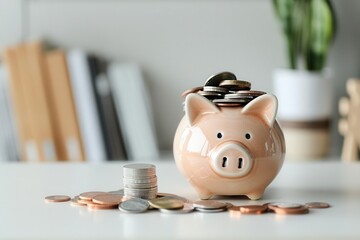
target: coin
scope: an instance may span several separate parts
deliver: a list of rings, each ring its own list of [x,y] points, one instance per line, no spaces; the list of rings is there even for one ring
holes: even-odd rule
[[[253,90],[241,90],[234,93],[244,96],[251,96],[255,97],[260,96],[264,94],[266,94],[266,92]]]
[[[156,169],[155,165],[151,164],[142,163],[139,163],[135,164],[128,164],[124,166],[123,167],[123,171],[124,177],[137,178],[141,178],[141,177],[145,178],[149,178],[149,176],[153,176],[156,175]]]
[[[114,194],[102,194],[95,196],[92,200],[94,203],[106,205],[117,205],[121,203],[125,199],[124,195]]]
[[[165,197],[169,196],[180,200],[181,201],[185,203],[189,203],[191,202],[187,199],[178,195],[169,193],[157,193],[157,198]]]
[[[221,93],[206,91],[199,91],[198,94],[203,96],[209,99],[216,99],[223,98],[223,94]]]
[[[123,180],[124,184],[128,183],[129,184],[156,184],[157,182],[157,177],[155,176],[148,178],[132,178],[126,177],[128,178],[123,178]]]
[[[284,202],[271,202],[266,204],[269,208],[270,210],[272,207],[287,208],[299,208],[303,206],[303,205],[298,203]],[[265,205],[264,203],[263,205]]]
[[[80,199],[87,200],[93,200],[91,199],[97,195],[106,193],[105,192],[97,191],[92,191],[90,192],[85,192],[80,194],[79,197]]]
[[[209,213],[214,213],[226,211],[227,209],[226,207],[222,208],[201,208],[197,207],[194,209],[200,212]]]
[[[222,93],[224,94],[229,93],[229,90],[226,88],[214,86],[204,86],[203,89],[204,92],[211,92]]]
[[[86,205],[94,202],[91,201],[93,200],[89,200],[81,199],[80,196],[77,200],[78,203],[84,205]]]
[[[224,202],[213,200],[199,200],[194,202],[194,207],[196,208],[211,209],[215,209],[226,208],[227,206],[228,205]]]
[[[330,206],[331,205],[325,202],[307,202],[309,203],[305,203],[305,206],[309,208],[329,208]]]
[[[206,80],[205,85],[206,86],[220,86],[218,85],[222,82],[221,81],[228,79],[232,80],[236,80],[236,75],[230,72],[222,72],[211,76]]]
[[[277,214],[283,215],[300,214],[305,214],[309,213],[309,209],[305,206],[303,206],[299,208],[283,208],[271,206],[269,204],[269,208],[275,212]]]
[[[80,196],[75,196],[75,197],[71,199],[71,205],[80,206],[85,206],[88,204],[84,203],[78,201],[81,200],[79,197]]]
[[[118,207],[118,204],[100,204],[94,203],[91,203],[87,204],[87,207],[91,209],[97,209],[95,210],[106,209],[113,209]]]
[[[119,210],[120,210],[127,213],[141,213],[147,211],[147,210],[149,207],[149,202],[146,200],[138,198],[133,198],[122,202],[119,206]]]
[[[240,207],[238,206],[231,206],[233,207],[229,207],[228,210],[230,213],[237,213],[235,214],[240,213]]]
[[[64,195],[52,195],[54,196],[49,196],[45,197],[45,202],[64,202],[69,201],[72,199],[68,196]]]
[[[239,206],[239,211],[243,214],[262,214],[266,212],[268,208],[266,206],[262,205],[247,205],[245,206]]]
[[[152,207],[156,208],[175,209],[183,208],[184,204],[184,202],[176,198],[169,196],[166,197],[158,198],[150,200],[149,203]]]
[[[229,89],[234,91],[245,90],[250,90],[251,88],[251,83],[246,81],[238,80],[224,80],[220,82],[219,86],[221,87],[225,87]]]
[[[198,86],[200,87],[195,87],[185,91],[181,94],[181,97],[186,97],[188,94],[193,93],[197,93],[199,91],[203,90],[203,86]]]
[[[250,101],[255,98],[253,96],[243,95],[242,95],[238,93],[230,93],[228,94],[227,94],[223,97],[226,99],[244,99],[248,101]]]
[[[194,207],[192,203],[184,203],[184,204],[183,208],[177,209],[170,209],[162,208],[158,209],[163,213],[172,214],[182,214],[192,212],[194,209]]]

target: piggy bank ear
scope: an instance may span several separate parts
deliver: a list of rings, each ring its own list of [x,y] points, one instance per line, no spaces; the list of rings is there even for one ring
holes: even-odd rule
[[[206,98],[198,94],[193,93],[189,94],[188,94],[185,100],[185,109],[186,115],[191,126],[193,126],[197,120],[196,119],[200,116],[204,114],[212,113],[216,113],[220,111],[215,105]]]
[[[277,98],[273,95],[269,94],[265,94],[256,98],[249,103],[242,109],[242,113],[245,114],[249,114],[254,115],[259,117],[270,127],[272,127],[274,123],[277,112],[278,104]]]

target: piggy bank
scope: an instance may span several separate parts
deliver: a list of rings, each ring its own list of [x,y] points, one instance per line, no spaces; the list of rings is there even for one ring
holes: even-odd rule
[[[196,93],[190,93],[185,100],[185,115],[180,122],[175,134],[173,152],[177,167],[195,189],[201,199],[208,199],[215,195],[244,195],[253,200],[261,198],[266,188],[276,176],[282,167],[285,154],[285,144],[283,134],[276,119],[277,108],[278,104],[275,96],[267,94],[258,97],[243,106],[236,107],[218,106],[206,98]]]

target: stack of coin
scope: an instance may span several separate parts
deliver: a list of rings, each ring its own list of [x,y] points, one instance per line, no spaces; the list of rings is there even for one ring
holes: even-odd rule
[[[123,172],[124,194],[127,197],[132,197],[146,199],[152,199],[156,198],[158,190],[157,183],[156,169],[155,165],[139,163],[140,164],[128,164],[123,167]]]
[[[227,107],[231,107],[244,106],[252,100],[261,95],[265,94],[265,92],[251,90],[251,83],[246,81],[241,80],[237,80],[236,76],[230,72],[223,72],[212,76],[207,79],[204,86],[196,87],[185,91],[182,95],[182,98],[191,93],[196,93],[205,97],[216,104],[218,106]]]

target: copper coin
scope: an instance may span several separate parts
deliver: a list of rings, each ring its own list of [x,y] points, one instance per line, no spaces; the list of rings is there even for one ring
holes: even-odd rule
[[[96,195],[92,200],[92,202],[99,204],[108,205],[117,205],[121,203],[121,202],[125,200],[125,198],[123,195],[115,194],[99,194],[101,195]]]
[[[81,206],[85,206],[88,204],[80,201],[82,200],[78,197],[80,196],[75,196],[75,197],[71,199],[71,205]]]
[[[199,91],[203,90],[203,86],[198,86],[200,87],[195,87],[187,90],[182,93],[181,96],[182,97],[186,97],[188,94],[193,93],[197,93]]]
[[[45,197],[45,201],[48,202],[64,202],[69,201],[72,199],[68,196],[64,195],[52,195],[54,196],[49,196]]]
[[[92,200],[94,196],[95,197],[97,195],[101,194],[105,194],[106,192],[97,191],[94,191],[90,192],[85,192],[80,194],[79,197],[80,199],[87,200]]]
[[[307,202],[309,203],[305,203],[305,206],[309,208],[328,208],[331,206],[328,203],[324,202]]]
[[[244,105],[245,104],[233,103],[223,103],[219,102],[221,103],[216,103],[217,106],[222,107],[239,107]]]
[[[251,88],[251,83],[246,81],[238,80],[224,80],[220,82],[219,86],[227,88],[231,90],[237,91],[244,90],[250,90]]]
[[[231,206],[233,207],[229,207],[228,210],[230,213],[240,213],[240,207],[238,206]]]
[[[263,205],[247,205],[245,206],[239,206],[239,209],[242,214],[261,214],[266,212],[267,211],[267,207]]]
[[[106,209],[113,209],[118,207],[118,204],[100,204],[94,203],[91,203],[87,204],[87,207],[91,209],[97,209],[95,210]]]
[[[304,206],[304,205],[298,203],[282,202],[277,202],[275,203],[270,203],[269,205],[270,209],[272,206],[282,208],[300,208]]]
[[[84,205],[90,204],[93,203],[92,200],[88,200],[82,199],[79,197],[77,200],[78,203]]]
[[[305,206],[303,206],[299,208],[283,208],[271,206],[268,207],[271,208],[276,214],[285,215],[305,214],[309,213],[309,209]]]

